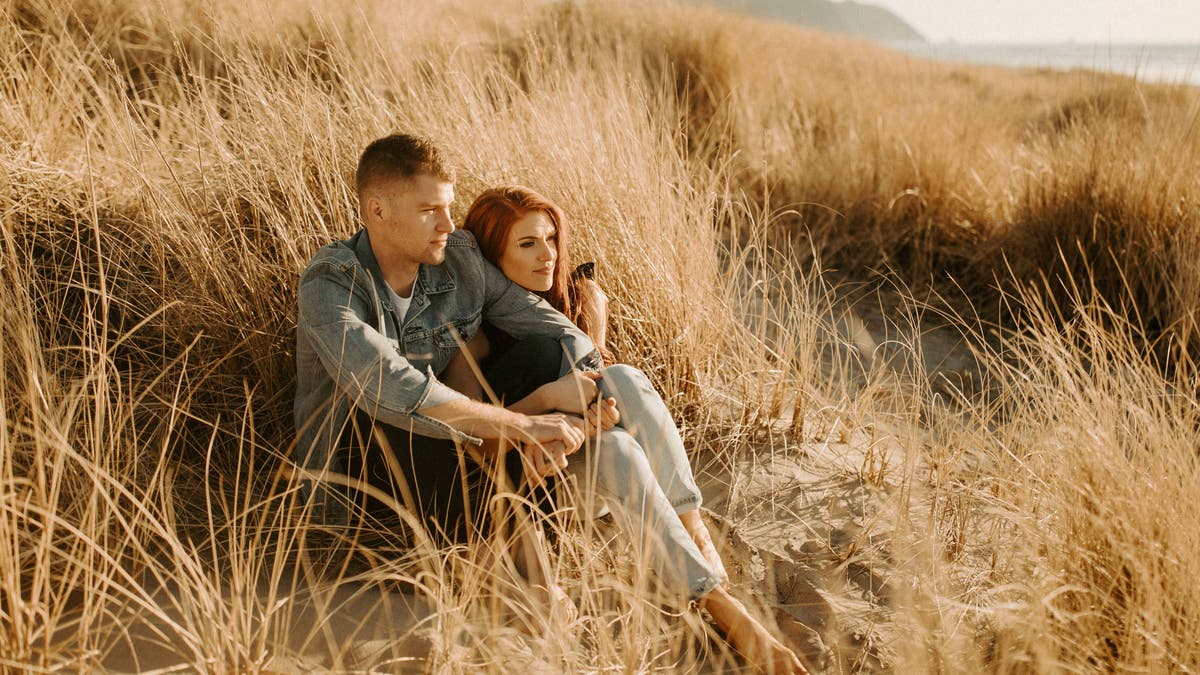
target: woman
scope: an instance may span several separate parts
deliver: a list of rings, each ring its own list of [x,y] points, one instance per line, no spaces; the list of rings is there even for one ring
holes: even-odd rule
[[[762,669],[772,672],[805,672],[796,655],[774,638],[728,591],[726,571],[699,512],[701,501],[681,438],[662,399],[641,372],[626,365],[610,365],[599,374],[572,372],[510,406],[522,412],[537,413],[555,410],[583,415],[596,432],[602,433],[599,451],[589,453],[589,462],[572,461],[569,472],[580,478],[590,463],[590,475],[579,482],[610,500],[620,502],[623,524],[636,542],[648,531],[660,535],[656,561],[661,579],[687,586],[693,598],[706,608],[737,650]],[[607,298],[585,265],[572,273],[567,252],[568,224],[563,212],[552,202],[526,187],[514,186],[487,190],[472,203],[462,228],[473,233],[485,257],[500,268],[511,281],[540,296],[573,321],[591,337],[609,365],[614,360],[606,345]],[[482,387],[473,373],[471,361],[485,360],[491,351],[502,348],[507,336],[483,329],[467,343],[471,359],[461,353],[442,375],[444,382],[470,395],[482,398]],[[579,400],[595,400],[592,406],[579,410]]]

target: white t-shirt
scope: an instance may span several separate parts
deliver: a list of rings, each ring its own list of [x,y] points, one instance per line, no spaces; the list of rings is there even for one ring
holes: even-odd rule
[[[384,284],[390,297],[391,301],[395,308],[396,315],[402,324],[413,299],[411,290],[410,295],[406,297],[399,296],[387,283]]]

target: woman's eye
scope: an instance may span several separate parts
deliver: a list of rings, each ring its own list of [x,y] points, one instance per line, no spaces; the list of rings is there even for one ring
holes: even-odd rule
[[[520,248],[530,248],[533,246],[533,242],[529,242],[527,241],[525,242],[521,242],[519,245]]]

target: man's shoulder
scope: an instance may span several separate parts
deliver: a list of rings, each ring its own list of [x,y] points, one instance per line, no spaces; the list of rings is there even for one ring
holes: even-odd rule
[[[453,248],[460,249],[472,249],[478,251],[478,245],[473,233],[466,230],[457,229],[449,235],[447,243],[447,249]]]
[[[347,269],[359,263],[354,246],[354,238],[352,238],[332,242],[321,247],[314,254],[306,267],[306,272],[312,271],[323,268]]]
[[[446,248],[446,257],[443,264],[449,269],[459,269],[465,267],[473,269],[480,266],[483,259],[482,253],[472,233],[464,230],[456,230],[448,236]]]
[[[471,290],[482,290],[486,282],[485,267],[485,260],[472,233],[458,229],[449,235],[443,262],[435,266],[421,266],[424,277],[423,287],[434,292],[456,287],[460,292]]]

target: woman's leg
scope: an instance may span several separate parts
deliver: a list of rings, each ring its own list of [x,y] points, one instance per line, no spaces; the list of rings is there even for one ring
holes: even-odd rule
[[[630,538],[648,554],[665,590],[694,599],[707,609],[737,651],[762,672],[796,674],[807,672],[794,653],[770,634],[763,624],[729,593],[722,581],[711,568],[665,494],[651,468],[645,452],[625,429],[616,427],[601,434],[599,447],[587,447],[582,458],[573,455],[568,472],[575,477],[585,504],[591,495],[616,503],[614,513]]]
[[[603,395],[616,399],[621,418],[619,425],[635,439],[645,453],[654,475],[676,513],[694,510],[700,506],[702,497],[694,479],[684,446],[676,425],[662,399],[642,371],[624,364],[618,364],[601,370],[602,377],[598,384]]]
[[[698,599],[721,583],[682,522],[655,475],[646,454],[629,432],[619,426],[601,433],[599,447],[592,444],[569,458],[568,472],[574,477],[579,488],[583,508],[591,498],[598,498],[615,507],[613,512],[632,541],[646,550],[665,590]]]
[[[641,371],[624,364],[618,364],[603,370],[599,386],[604,395],[616,399],[621,418],[620,426],[631,434],[645,453],[653,473],[684,526],[713,570],[723,579],[729,578],[699,512],[702,498],[695,481],[688,457],[677,427],[660,395]]]
[[[782,675],[803,675],[808,672],[796,654],[771,634],[762,623],[751,614],[742,603],[731,595],[723,584],[701,598],[699,602],[709,613],[715,622],[725,633],[730,644],[761,672]]]

